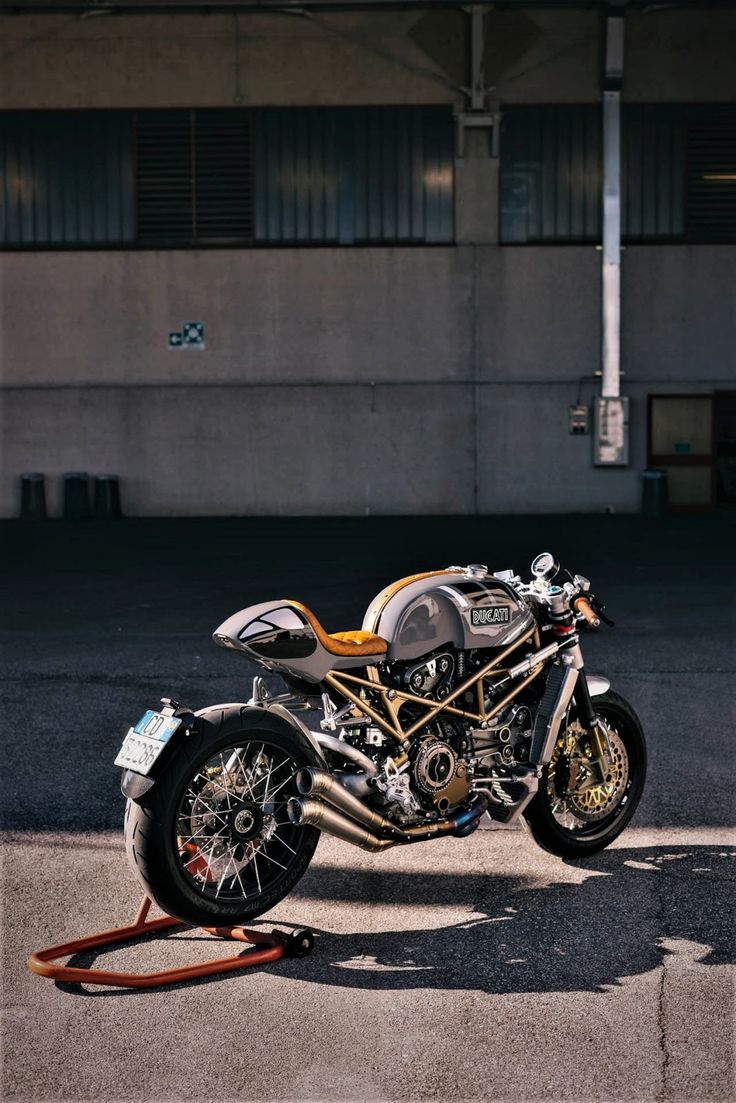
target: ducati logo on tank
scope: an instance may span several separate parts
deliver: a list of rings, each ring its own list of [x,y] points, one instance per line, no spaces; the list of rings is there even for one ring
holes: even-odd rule
[[[506,606],[475,608],[471,610],[471,624],[474,626],[483,626],[504,624],[509,622],[510,618],[510,609]]]

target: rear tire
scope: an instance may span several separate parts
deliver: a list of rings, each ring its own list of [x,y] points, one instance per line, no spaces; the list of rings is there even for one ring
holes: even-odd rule
[[[258,844],[256,863],[264,846],[260,836],[254,834],[250,841],[234,835],[235,788],[230,789],[232,773],[219,773],[209,763],[227,749],[243,749],[244,769],[256,791],[255,800],[242,803],[240,824],[248,823],[263,796],[263,807],[271,812],[276,798],[266,798],[276,787],[263,777],[256,782],[252,763],[258,762],[258,748],[268,748],[260,762],[281,762],[279,778],[290,777],[278,794],[280,803],[297,792],[292,778],[299,767],[324,765],[314,748],[282,719],[264,711],[261,717],[237,707],[212,710],[198,718],[197,728],[190,733],[152,789],[138,802],[128,801],[125,819],[125,839],[128,858],[146,894],[166,913],[190,923],[206,926],[240,925],[273,908],[294,887],[308,867],[321,833],[312,826],[290,829],[283,826],[284,842],[278,842],[282,829],[276,813],[270,817],[279,824],[265,844],[272,849],[272,858],[262,857],[258,883],[252,884],[252,860],[242,865],[229,854],[246,855]],[[189,807],[189,824],[195,821],[190,794],[198,787],[201,795],[208,786],[221,800],[220,809],[202,799],[198,818],[215,824],[211,838],[184,846],[180,832]],[[226,857],[218,859],[220,871],[239,873],[228,898],[214,896],[217,887],[207,859],[220,844]],[[189,828],[193,836],[201,839],[195,828]],[[239,757],[233,773],[241,768]]]
[[[610,690],[592,699],[596,713],[617,733],[626,752],[628,775],[622,795],[609,815],[599,821],[574,829],[564,826],[556,819],[549,790],[550,766],[546,766],[539,784],[539,789],[524,815],[527,824],[537,844],[549,852],[565,858],[583,857],[603,850],[622,832],[632,818],[641,797],[646,775],[647,755],[645,739],[639,718],[631,706],[623,697]]]

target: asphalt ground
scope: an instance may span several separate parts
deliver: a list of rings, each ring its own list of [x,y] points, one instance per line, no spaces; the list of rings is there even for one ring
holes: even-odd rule
[[[141,521],[0,525],[4,559],[2,797],[3,853],[3,1098],[19,1100],[542,1100],[599,1101],[731,1100],[734,1096],[734,694],[734,514],[656,519],[616,516],[578,517]],[[125,727],[169,692],[193,707],[248,698],[254,670],[244,658],[213,646],[210,632],[233,610],[269,597],[292,596],[307,602],[332,630],[357,627],[373,593],[398,576],[451,563],[482,562],[525,570],[534,553],[549,548],[592,581],[618,626],[585,637],[588,668],[608,675],[641,714],[650,747],[649,783],[633,823],[612,848],[592,859],[567,863],[541,852],[523,830],[492,831],[369,855],[334,840],[322,840],[305,879],[262,923],[312,927],[318,940],[311,957],[159,991],[138,992],[54,984],[26,971],[30,951],[129,921],[139,895],[121,845],[124,803],[112,763]],[[105,953],[96,962],[114,968],[161,968],[213,956],[212,938],[195,930]]]

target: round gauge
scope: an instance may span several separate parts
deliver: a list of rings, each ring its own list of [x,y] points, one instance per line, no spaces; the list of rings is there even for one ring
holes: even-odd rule
[[[552,553],[548,552],[543,552],[534,559],[531,565],[532,574],[536,577],[542,579],[550,579],[558,572],[559,566]]]

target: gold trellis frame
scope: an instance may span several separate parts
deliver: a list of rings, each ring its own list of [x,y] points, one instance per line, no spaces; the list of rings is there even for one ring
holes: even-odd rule
[[[541,673],[544,664],[539,663],[516,685],[488,710],[485,705],[484,679],[491,675],[495,677],[508,673],[508,668],[499,664],[534,635],[535,648],[540,648],[538,627],[534,626],[468,678],[439,703],[381,683],[376,666],[367,667],[367,677],[361,677],[342,671],[330,671],[323,680],[385,732],[403,744],[441,713],[457,716],[475,723],[480,726],[487,723]],[[409,702],[421,706],[426,710],[426,714],[405,730],[398,717],[402,705]],[[476,692],[477,712],[457,707],[452,703],[474,687]],[[360,693],[360,689],[369,690],[380,697],[383,716]]]

